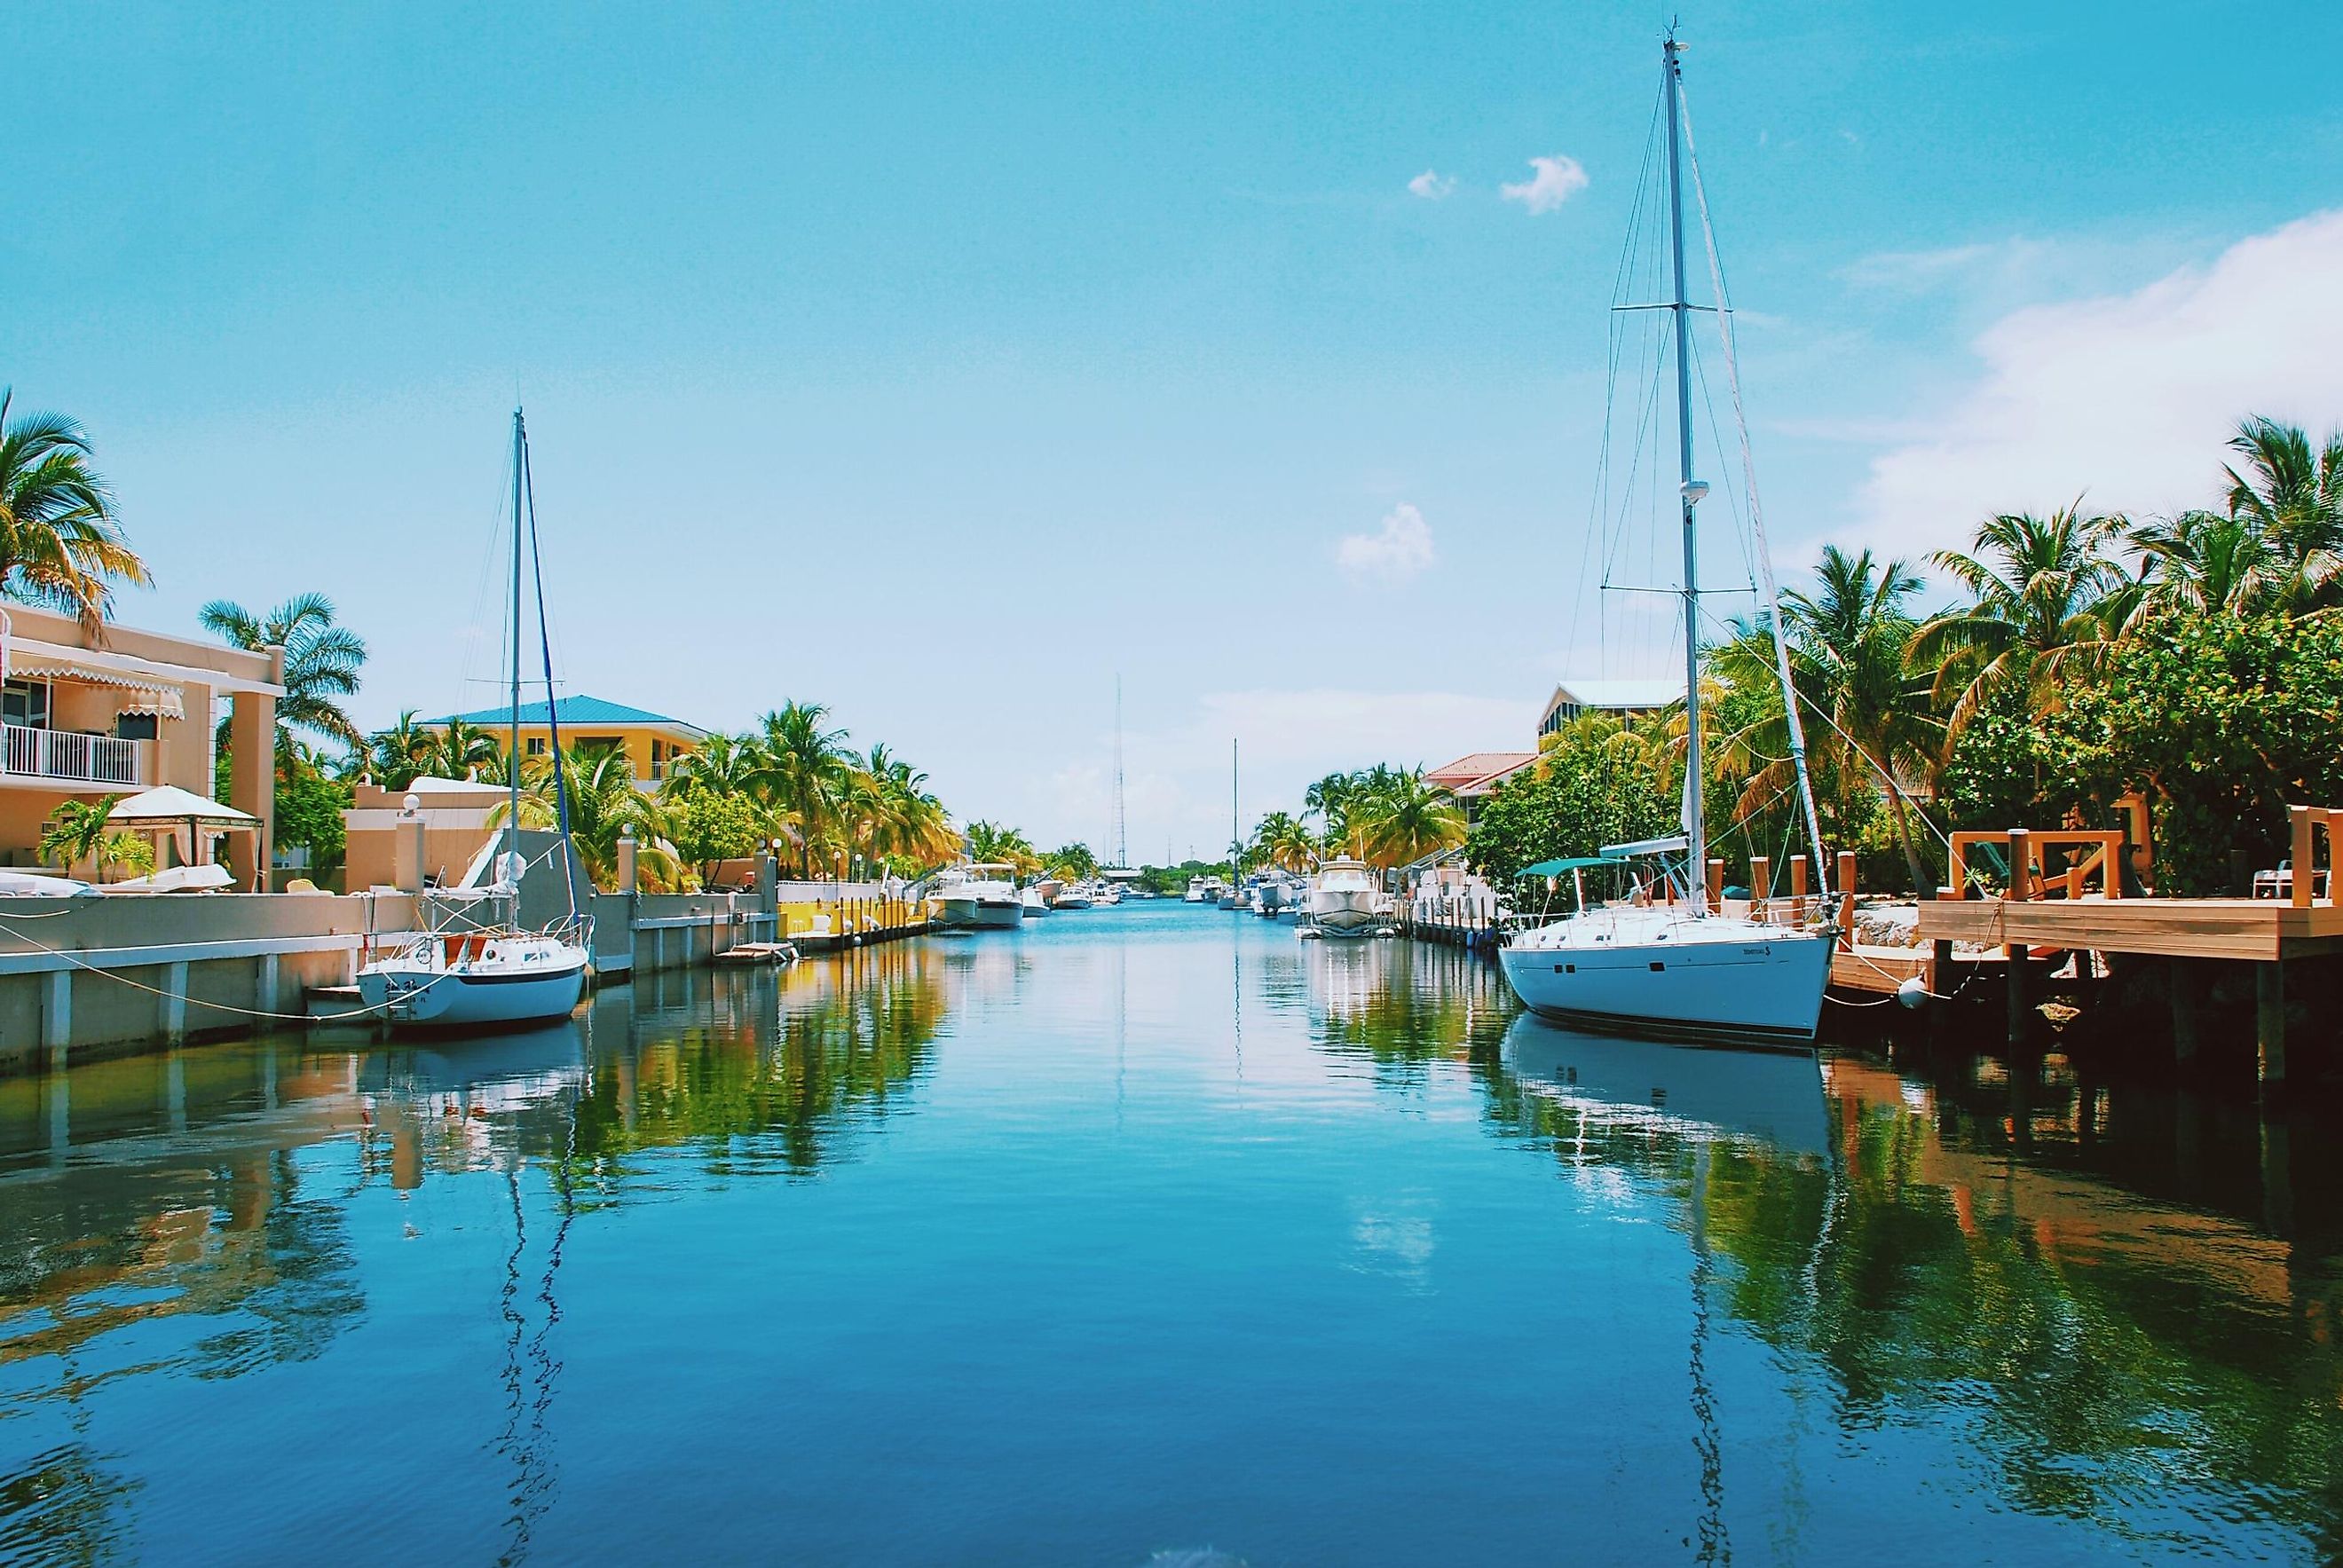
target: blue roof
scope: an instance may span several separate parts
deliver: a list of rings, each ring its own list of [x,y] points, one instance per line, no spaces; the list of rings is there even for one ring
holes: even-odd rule
[[[554,707],[554,717],[564,728],[658,727],[685,730],[699,737],[709,733],[697,726],[667,716],[586,695],[562,696]],[[509,707],[501,706],[451,716],[468,725],[486,729],[509,726],[512,718]],[[518,719],[523,726],[546,726],[548,722],[548,703],[542,700],[522,704]],[[428,725],[443,726],[452,721],[448,715],[424,721]]]

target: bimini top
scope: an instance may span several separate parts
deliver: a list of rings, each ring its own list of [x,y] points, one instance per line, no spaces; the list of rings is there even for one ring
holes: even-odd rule
[[[1558,859],[1541,862],[1522,868],[1517,876],[1553,877],[1577,870],[1624,864],[1623,857],[1612,855]]]
[[[1688,849],[1689,839],[1686,835],[1679,834],[1674,836],[1603,847],[1598,853],[1607,859],[1681,853]]]

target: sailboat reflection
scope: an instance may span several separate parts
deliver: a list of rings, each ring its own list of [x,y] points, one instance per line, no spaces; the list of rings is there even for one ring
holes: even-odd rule
[[[1759,1143],[1787,1153],[1824,1157],[1829,1145],[1828,1124],[1820,1067],[1813,1053],[1694,1048],[1578,1033],[1524,1012],[1506,1030],[1503,1051],[1505,1064],[1523,1089],[1569,1103],[1584,1121],[1661,1131],[1702,1142],[1732,1141]]]

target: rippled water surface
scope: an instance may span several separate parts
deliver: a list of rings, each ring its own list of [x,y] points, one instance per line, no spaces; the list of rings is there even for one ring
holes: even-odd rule
[[[2333,1342],[2335,1160],[2221,1107],[1984,1065],[1689,1050],[1584,1039],[1518,1017],[1494,970],[1441,948],[1297,942],[1289,926],[1176,905],[1136,906],[809,962],[782,975],[699,972],[610,990],[558,1030],[421,1046],[300,1038],[212,1046],[0,1083],[0,1561],[1055,1563],[2037,1562],[2328,1557],[2343,1546],[2343,1383]]]

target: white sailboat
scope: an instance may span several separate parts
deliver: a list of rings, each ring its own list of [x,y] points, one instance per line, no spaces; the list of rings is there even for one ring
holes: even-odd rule
[[[1607,847],[1606,858],[1656,860],[1660,875],[1625,903],[1581,910],[1558,922],[1522,932],[1500,951],[1503,971],[1523,1002],[1544,1017],[1585,1027],[1661,1038],[1807,1044],[1816,1032],[1836,934],[1833,930],[1787,927],[1724,914],[1708,907],[1706,844],[1698,782],[1702,778],[1699,668],[1700,595],[1695,508],[1710,488],[1694,474],[1688,317],[1694,308],[1686,299],[1680,141],[1688,140],[1682,104],[1680,45],[1672,33],[1664,43],[1664,62],[1674,297],[1661,307],[1672,313],[1676,387],[1686,704],[1690,715],[1682,838]],[[1788,711],[1793,758],[1818,867],[1828,863],[1820,852],[1800,719],[1778,638],[1778,604],[1775,602],[1777,666]],[[1777,601],[1761,527],[1755,543],[1769,597]],[[1730,316],[1721,297],[1716,303],[1731,372]]]
[[[590,955],[590,922],[579,915],[575,881],[568,881],[569,912],[567,919],[537,931],[518,926],[520,885],[528,864],[520,849],[519,788],[524,537],[534,552],[536,539],[524,419],[517,408],[513,421],[514,462],[510,691],[510,789],[504,849],[488,861],[485,884],[427,893],[418,901],[427,928],[396,952],[361,966],[357,978],[362,1001],[395,1026],[452,1029],[513,1025],[566,1019],[580,1001]],[[567,790],[561,773],[558,725],[541,593],[538,605],[565,881],[568,877]]]

